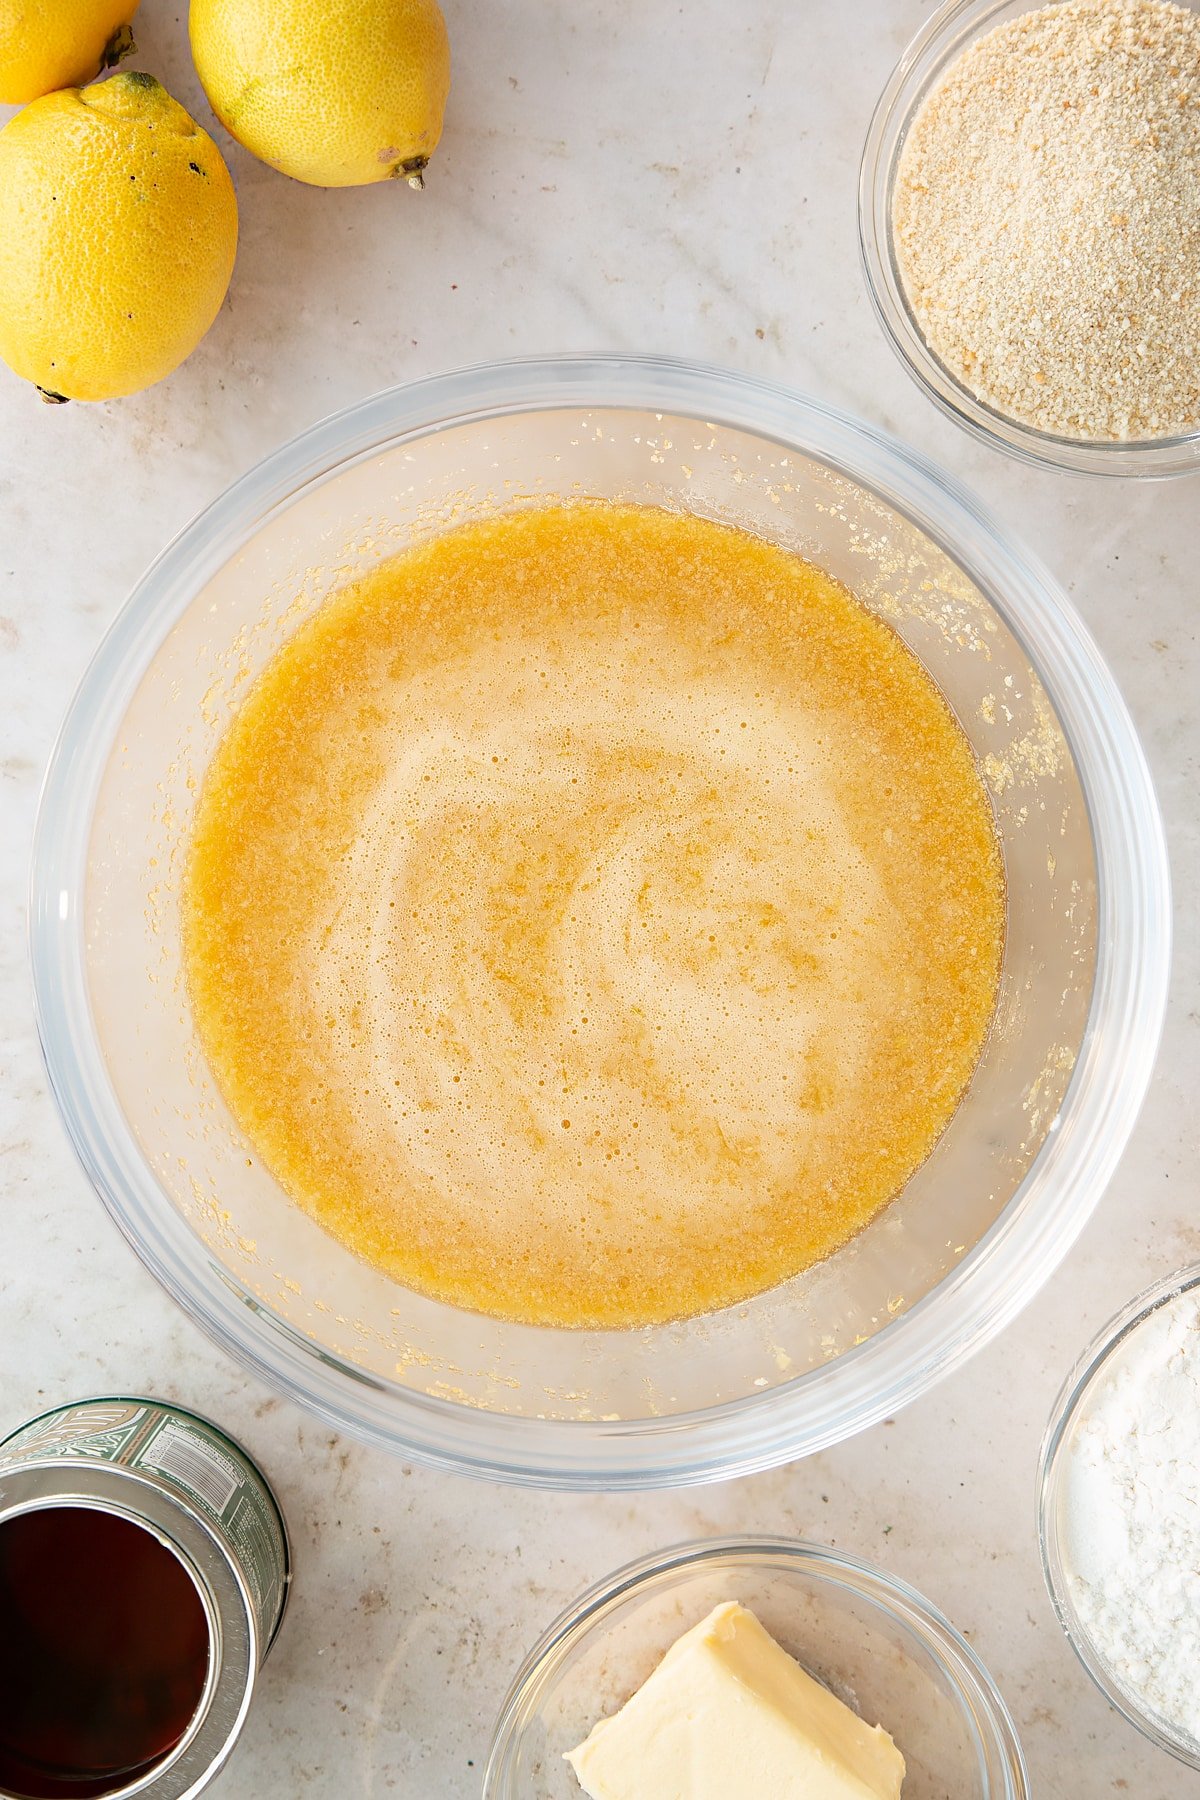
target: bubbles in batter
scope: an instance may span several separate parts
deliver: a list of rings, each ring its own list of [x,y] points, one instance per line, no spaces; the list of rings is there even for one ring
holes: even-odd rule
[[[185,952],[190,992],[204,1048],[232,1113],[286,1191],[344,1243],[401,1282],[457,1305],[562,1326],[636,1326],[730,1304],[776,1283],[842,1245],[885,1205],[929,1152],[967,1084],[994,1006],[1004,927],[1004,880],[990,809],[966,740],[935,685],[897,636],[830,578],[787,552],[727,527],[663,511],[601,504],[533,510],[443,534],[334,596],[267,667],[220,747],[202,792],[185,889]]]

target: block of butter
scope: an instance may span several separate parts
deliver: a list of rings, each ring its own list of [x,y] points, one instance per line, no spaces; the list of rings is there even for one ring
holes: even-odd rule
[[[796,1800],[899,1800],[905,1772],[904,1759],[883,1727],[871,1727],[805,1671],[776,1643],[752,1612],[735,1602],[725,1602],[671,1647],[649,1678],[618,1713],[601,1721],[567,1758],[590,1800]]]

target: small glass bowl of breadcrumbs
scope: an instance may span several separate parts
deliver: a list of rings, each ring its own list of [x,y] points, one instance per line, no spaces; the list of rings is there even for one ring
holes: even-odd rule
[[[1040,7],[1021,0],[950,0],[933,14],[909,45],[885,88],[869,128],[860,177],[858,228],[868,287],[885,332],[917,383],[943,410],[981,438],[1027,461],[1083,473],[1163,477],[1200,468],[1200,35],[1200,0],[1065,0]]]

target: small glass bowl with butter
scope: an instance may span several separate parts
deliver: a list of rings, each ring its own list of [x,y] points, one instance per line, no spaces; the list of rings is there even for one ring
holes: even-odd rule
[[[499,1716],[484,1782],[484,1800],[580,1800],[583,1791],[565,1755],[583,1742],[599,1720],[614,1714],[645,1684],[669,1648],[723,1602],[736,1601],[751,1611],[779,1646],[869,1726],[883,1725],[906,1760],[903,1800],[1029,1800],[1029,1780],[1012,1720],[991,1678],[965,1640],[926,1600],[902,1582],[845,1553],[798,1541],[747,1537],[686,1544],[630,1564],[591,1589],[552,1625],[525,1660]]]

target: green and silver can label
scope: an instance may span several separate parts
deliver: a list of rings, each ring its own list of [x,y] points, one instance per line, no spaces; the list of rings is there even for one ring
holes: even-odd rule
[[[198,1698],[175,1739],[147,1762],[110,1760],[115,1785],[89,1773],[86,1786],[57,1790],[161,1800],[188,1800],[201,1793],[227,1758],[246,1715],[255,1678],[280,1626],[291,1579],[289,1544],[282,1513],[264,1476],[243,1448],[212,1423],[165,1401],[119,1396],[89,1399],[45,1412],[0,1441],[0,1612],[8,1601],[13,1617],[0,1619],[0,1630],[20,1631],[25,1619],[6,1574],[5,1547],[46,1541],[78,1521],[94,1536],[99,1524],[111,1534],[138,1525],[155,1543],[129,1533],[141,1556],[163,1557],[202,1631]],[[38,1589],[25,1572],[18,1583],[26,1599]],[[31,1790],[9,1786],[0,1767],[0,1795]],[[147,1619],[146,1641],[155,1642]]]

